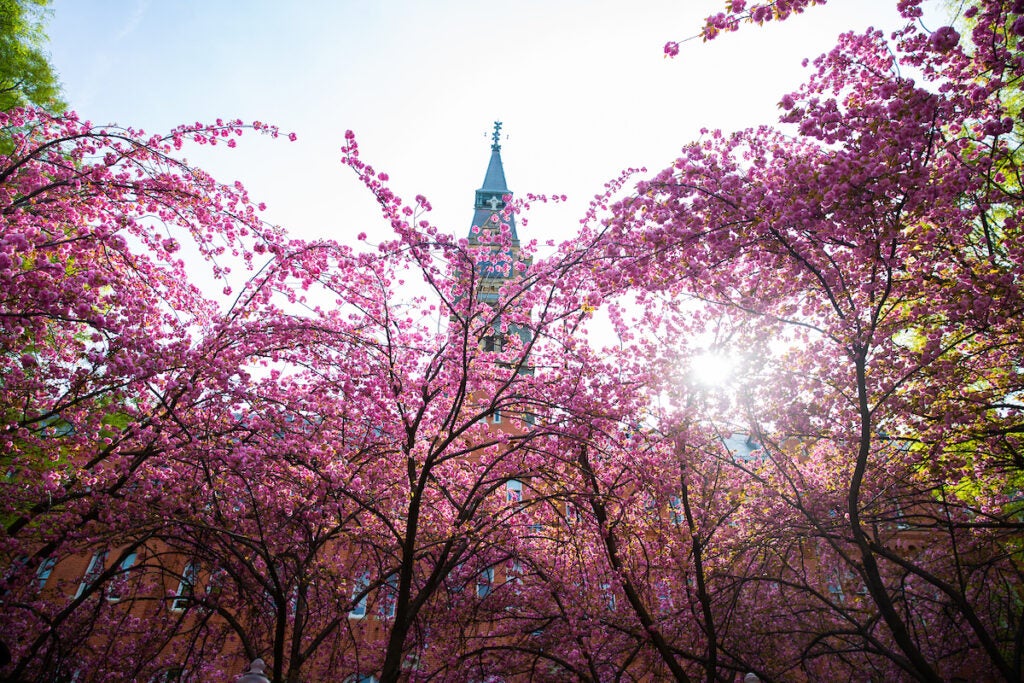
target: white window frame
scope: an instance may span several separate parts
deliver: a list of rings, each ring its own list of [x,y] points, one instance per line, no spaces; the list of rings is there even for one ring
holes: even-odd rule
[[[476,594],[478,598],[484,598],[491,593],[493,589],[494,575],[494,567],[487,567],[480,572],[477,578],[476,589]]]
[[[581,520],[581,514],[579,508],[573,503],[569,501],[565,501],[565,520],[568,525],[577,525]]]
[[[362,619],[366,617],[368,604],[368,592],[365,592],[370,583],[370,575],[368,571],[364,571],[358,575],[354,582],[352,594],[352,601],[361,593],[365,593],[358,601],[353,604],[353,608],[348,613],[349,618],[354,619]]]
[[[466,582],[460,582],[464,563],[459,562],[446,576],[446,580],[448,587],[448,591],[455,594],[463,592],[466,585]]]
[[[398,585],[398,574],[392,574],[387,577],[384,583],[378,591],[378,613],[381,619],[385,619],[394,618],[396,613]]]
[[[515,479],[508,479],[505,484],[506,502],[511,503],[520,503],[523,499],[523,484],[521,480]]]
[[[134,564],[138,556],[138,552],[132,552],[121,561],[119,568],[119,574],[113,578],[106,593],[107,600],[111,602],[118,602],[121,598],[119,591],[127,585],[127,572]]]
[[[102,573],[104,569],[108,552],[106,549],[95,551],[92,556],[74,596],[74,599],[79,598],[85,591],[90,586],[95,582]]]
[[[615,612],[617,607],[617,601],[615,593],[610,582],[605,582],[600,584],[600,589],[605,599],[605,604],[608,611]]]
[[[57,563],[57,557],[48,557],[43,559],[36,571],[36,578],[38,582],[39,591],[44,589],[48,579]]]
[[[190,601],[194,596],[197,585],[198,573],[198,566],[194,561],[189,560],[183,569],[180,581],[173,600],[170,607],[171,611],[183,611],[188,605]]]
[[[669,502],[670,522],[675,526],[681,526],[685,520],[681,496],[672,495]]]
[[[520,560],[515,558],[513,558],[506,561],[506,583],[516,584],[519,583],[523,575],[523,566]]]

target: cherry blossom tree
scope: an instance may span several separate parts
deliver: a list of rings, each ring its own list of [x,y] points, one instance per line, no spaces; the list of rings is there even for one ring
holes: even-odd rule
[[[4,445],[3,554],[6,560],[5,642],[13,651],[13,676],[21,676],[38,665],[61,670],[68,658],[53,653],[79,640],[63,629],[92,609],[99,586],[120,573],[116,562],[99,568],[67,605],[39,601],[37,572],[72,553],[105,552],[123,546],[123,562],[154,532],[135,504],[157,493],[159,482],[173,476],[165,455],[191,440],[186,416],[211,395],[226,395],[245,378],[229,365],[220,367],[206,351],[215,346],[217,305],[190,282],[179,249],[212,263],[211,278],[227,278],[230,262],[249,267],[286,243],[279,232],[264,225],[241,186],[224,186],[172,156],[185,144],[228,144],[248,126],[276,136],[276,128],[231,122],[183,127],[165,136],[149,136],[138,130],[98,127],[69,115],[57,117],[33,110],[11,110],[0,118],[14,150],[2,160],[4,231],[0,259],[3,304],[2,403]],[[208,333],[205,350],[195,341]]]
[[[1021,678],[1024,656],[1021,560],[1021,313],[1020,50],[1024,4],[991,0],[963,3],[956,26],[925,28],[918,1],[902,0],[906,29],[842,35],[835,49],[814,61],[807,84],[782,98],[779,124],[730,134],[706,131],[669,168],[629,187],[637,172],[623,174],[592,206],[577,237],[546,251],[513,239],[514,202],[462,239],[431,224],[427,198],[404,201],[347,135],[342,160],[377,199],[394,236],[381,244],[294,241],[263,223],[241,185],[222,185],[177,157],[184,144],[232,144],[245,127],[276,136],[274,127],[227,122],[188,126],[161,137],[21,109],[0,115],[15,151],[0,159],[0,298],[3,456],[3,630],[9,679],[144,680],[159,675],[223,680],[261,656],[274,682],[354,676],[420,680],[730,680],[749,670],[766,680]],[[750,23],[789,19],[819,1],[731,2],[702,32],[710,40]],[[733,361],[727,382],[711,386],[696,370],[716,357]],[[60,573],[77,556],[82,573]]]
[[[817,60],[807,85],[781,99],[782,127],[707,135],[687,148],[672,167],[639,185],[637,194],[615,206],[606,274],[610,287],[626,278],[701,304],[704,314],[686,314],[678,326],[696,338],[710,338],[709,320],[728,315],[736,329],[727,345],[737,353],[755,347],[749,381],[736,380],[738,414],[764,451],[764,466],[744,469],[760,483],[766,507],[773,499],[795,513],[817,549],[802,548],[770,571],[811,602],[826,607],[845,627],[803,624],[815,636],[802,658],[847,663],[855,671],[870,666],[921,680],[936,680],[949,671],[1014,680],[1020,677],[1018,557],[1020,468],[1015,464],[1020,417],[1018,237],[1017,104],[1019,3],[981,2],[964,5],[969,34],[948,26],[929,31],[919,23],[919,2],[899,3],[909,25],[889,38],[876,31],[843,35],[835,49]],[[735,28],[742,19],[782,18],[809,3],[775,3],[748,9],[742,2],[708,24],[720,30]],[[835,596],[854,588],[867,604],[858,615]],[[817,570],[792,571],[813,556]]]

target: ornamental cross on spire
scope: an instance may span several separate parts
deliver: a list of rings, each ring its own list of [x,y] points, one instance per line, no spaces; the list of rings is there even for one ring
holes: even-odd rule
[[[489,205],[492,211],[497,211],[502,206],[502,201],[496,197],[492,197],[485,202]]]
[[[502,122],[498,121],[494,121],[494,130],[492,134],[492,151],[500,151],[501,148],[500,143],[500,130],[502,126]]]

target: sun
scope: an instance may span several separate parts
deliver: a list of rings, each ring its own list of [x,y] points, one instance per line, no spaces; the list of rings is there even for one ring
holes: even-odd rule
[[[736,358],[729,354],[718,351],[709,351],[694,357],[691,364],[691,376],[696,383],[708,387],[722,387],[731,379],[737,364]]]

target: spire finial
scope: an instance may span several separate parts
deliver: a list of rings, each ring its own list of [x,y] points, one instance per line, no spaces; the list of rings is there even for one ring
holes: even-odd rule
[[[502,125],[502,121],[494,121],[494,130],[492,136],[492,151],[500,151],[501,147],[500,142],[500,132]]]

